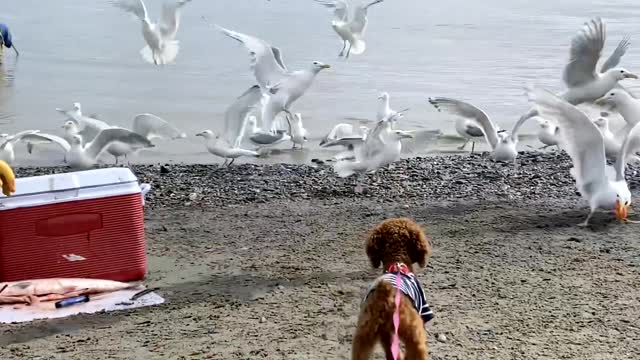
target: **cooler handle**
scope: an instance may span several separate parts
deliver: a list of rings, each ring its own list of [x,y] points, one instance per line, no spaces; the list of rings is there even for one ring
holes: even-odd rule
[[[142,204],[144,207],[145,203],[145,197],[147,193],[151,190],[151,185],[146,183],[142,183],[141,185],[140,183],[140,189],[142,197]]]

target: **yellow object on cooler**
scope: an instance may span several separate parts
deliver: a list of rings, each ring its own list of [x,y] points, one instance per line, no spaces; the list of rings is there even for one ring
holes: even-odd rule
[[[2,185],[2,192],[5,196],[9,196],[15,192],[15,176],[13,171],[11,167],[4,161],[0,160],[0,181]]]

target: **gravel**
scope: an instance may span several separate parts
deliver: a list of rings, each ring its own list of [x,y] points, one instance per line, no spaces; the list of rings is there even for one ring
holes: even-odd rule
[[[245,164],[224,168],[217,165],[133,165],[131,169],[141,181],[151,184],[152,190],[147,196],[147,203],[150,208],[206,207],[268,202],[275,200],[347,200],[355,198],[380,199],[384,201],[422,202],[426,201],[487,200],[516,200],[554,199],[565,200],[569,197],[578,195],[573,178],[569,174],[571,163],[566,153],[520,152],[517,169],[510,163],[496,163],[485,154],[477,154],[404,159],[365,177],[363,194],[355,194],[356,177],[340,178],[333,172],[330,164],[314,165],[292,165],[288,164],[262,165]],[[65,167],[15,169],[20,177],[70,171]],[[638,189],[640,183],[636,177],[639,167],[630,165],[626,171],[631,190]]]

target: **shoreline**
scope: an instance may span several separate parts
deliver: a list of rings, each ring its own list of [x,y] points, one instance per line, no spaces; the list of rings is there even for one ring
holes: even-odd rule
[[[46,358],[58,353],[69,359],[82,359],[89,355],[95,359],[246,359],[250,358],[315,359],[348,359],[362,295],[381,269],[371,269],[364,248],[364,236],[372,226],[389,217],[409,216],[423,225],[435,249],[427,267],[416,271],[436,316],[428,338],[432,360],[489,358],[496,359],[626,359],[640,352],[640,330],[631,319],[639,312],[640,247],[636,225],[617,223],[609,213],[597,213],[590,228],[577,228],[589,210],[576,193],[566,154],[527,153],[520,156],[517,172],[511,164],[497,164],[481,155],[401,160],[392,168],[367,177],[368,194],[353,194],[353,179],[338,179],[328,166],[286,165],[241,165],[227,170],[212,166],[170,166],[170,174],[160,174],[160,166],[133,166],[138,179],[152,183],[145,208],[145,226],[149,264],[145,286],[156,287],[167,302],[159,306],[14,325],[0,324],[0,358],[5,359]],[[16,169],[21,176],[53,169]],[[640,186],[636,175],[629,182],[636,197]],[[196,200],[188,199],[195,187],[201,189]],[[375,359],[384,358],[379,347]],[[632,165],[627,174],[638,172]]]

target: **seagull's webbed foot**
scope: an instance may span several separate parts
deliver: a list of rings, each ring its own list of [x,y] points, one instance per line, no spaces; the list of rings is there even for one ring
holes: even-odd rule
[[[346,53],[345,58],[348,59],[350,55],[351,47],[351,43],[347,44],[349,45]]]
[[[627,218],[626,218],[622,220],[623,223],[638,224],[640,224],[640,221],[637,221],[631,220]]]
[[[591,210],[588,216],[585,221],[577,225],[579,227],[587,227],[589,226],[589,222],[591,218],[595,212],[595,208],[594,210]]]
[[[343,41],[343,47],[340,53],[339,53],[338,57],[343,57],[345,55],[345,51],[347,46],[347,41]]]

